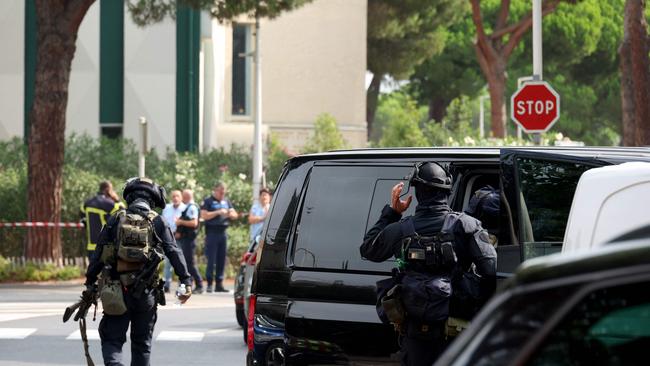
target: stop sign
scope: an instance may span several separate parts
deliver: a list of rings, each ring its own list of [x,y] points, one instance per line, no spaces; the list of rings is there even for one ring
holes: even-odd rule
[[[560,113],[560,96],[547,82],[528,82],[513,94],[511,98],[511,117],[526,133],[540,133],[545,132],[559,119]]]

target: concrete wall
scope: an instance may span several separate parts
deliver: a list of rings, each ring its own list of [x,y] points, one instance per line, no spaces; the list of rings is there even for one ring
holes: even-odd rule
[[[367,0],[317,0],[294,11],[286,13],[273,20],[261,20],[261,44],[263,88],[263,122],[266,128],[279,137],[283,144],[293,151],[299,151],[306,140],[313,132],[313,126],[317,116],[326,112],[332,114],[337,120],[345,138],[352,147],[366,147],[365,96]],[[232,45],[232,27],[226,27],[213,39],[215,59],[222,59],[224,74],[216,76],[224,83],[224,96],[217,103],[223,103],[223,113],[214,117],[217,147],[227,147],[233,139],[247,145],[252,144],[253,124],[255,102],[252,96],[252,114],[245,117],[231,115]],[[239,22],[253,23],[252,19],[240,18]],[[216,46],[223,41],[224,47]],[[255,81],[253,76],[251,82],[253,87]]]
[[[66,113],[66,135],[75,134],[87,134],[95,138],[100,135],[99,116],[99,69],[100,65],[99,56],[99,25],[100,5],[96,3],[90,7],[79,28],[75,55],[72,62],[69,89],[68,101]]]
[[[148,136],[149,146],[155,148],[160,152],[164,152],[168,147],[175,149],[176,103],[176,26],[174,21],[167,19],[160,23],[142,28],[137,27],[132,21],[128,12],[125,12],[124,49],[125,76],[124,87],[124,137],[140,142],[138,119],[141,115],[148,119]]]
[[[22,138],[24,131],[24,118],[23,111],[24,89],[24,19],[25,7],[24,0],[2,0],[0,4],[0,47],[2,51],[0,58],[0,140],[5,140],[17,136]]]

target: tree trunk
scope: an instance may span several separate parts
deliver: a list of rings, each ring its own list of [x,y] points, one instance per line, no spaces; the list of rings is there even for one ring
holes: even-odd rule
[[[643,146],[650,145],[650,39],[647,32],[647,25],[644,14],[645,6],[645,0],[627,0],[625,5],[624,26],[624,37],[620,48],[621,94],[622,99],[623,145],[628,146]]]
[[[488,86],[490,96],[491,110],[491,129],[493,137],[501,138],[505,138],[506,113],[505,96],[504,98],[505,88],[505,74],[495,75],[495,79],[490,79]]]
[[[383,76],[375,73],[368,88],[367,93],[366,115],[367,123],[367,136],[369,140],[372,133],[372,129],[376,111],[378,102],[378,98],[380,90],[380,87]]]
[[[28,183],[28,221],[59,222],[61,217],[62,178],[65,136],[65,122],[71,64],[76,48],[77,31],[81,22],[93,0],[40,0],[36,2],[37,28],[37,55],[34,99],[30,114],[31,129],[29,138]],[[62,255],[59,227],[39,227],[28,229],[25,250],[26,258],[49,258],[60,262]]]
[[[434,96],[429,102],[429,112],[428,114],[429,120],[434,120],[440,124],[446,115],[447,108],[450,102],[445,98],[438,96]]]

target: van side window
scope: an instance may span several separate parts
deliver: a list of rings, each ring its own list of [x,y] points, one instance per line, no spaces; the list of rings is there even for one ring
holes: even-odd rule
[[[293,253],[293,264],[298,267],[335,269],[342,270],[362,270],[388,272],[393,266],[392,262],[376,263],[361,258],[359,249],[366,231],[377,219],[381,209],[389,200],[390,188],[410,172],[410,166],[315,166],[312,170],[299,219],[299,225]],[[413,201],[411,211],[417,203]]]
[[[636,365],[647,364],[647,351],[650,346],[650,282],[646,282],[598,290],[590,294],[574,307],[548,336],[546,341],[527,364],[534,365],[551,365],[566,364],[567,360],[576,365]]]
[[[582,173],[592,167],[587,165],[569,162],[543,160],[535,158],[517,157],[519,204],[518,210],[519,220],[519,238],[524,247],[524,260],[530,258],[553,253],[560,251],[573,198],[577,184]]]

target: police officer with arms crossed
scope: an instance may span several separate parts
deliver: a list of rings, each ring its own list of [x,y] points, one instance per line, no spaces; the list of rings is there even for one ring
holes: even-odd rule
[[[394,256],[404,267],[399,276],[406,317],[400,329],[402,365],[431,365],[444,349],[446,344],[445,329],[449,313],[454,314],[451,285],[457,275],[475,268],[480,284],[481,298],[487,299],[496,289],[496,253],[479,221],[470,216],[453,212],[448,204],[448,198],[452,187],[451,176],[440,164],[429,162],[423,162],[416,164],[408,182],[414,187],[418,203],[414,215],[402,219],[402,213],[407,210],[412,200],[410,194],[405,201],[399,197],[405,183],[396,184],[392,189],[390,205],[385,206],[378,221],[366,234],[360,249],[362,257],[377,262],[382,262]],[[425,299],[419,304],[417,300]]]
[[[128,180],[124,187],[123,196],[128,206],[126,210],[122,210],[110,217],[100,234],[95,255],[92,258],[86,273],[86,291],[93,291],[99,276],[99,296],[103,304],[104,312],[99,328],[103,356],[105,365],[121,365],[122,347],[126,340],[126,332],[130,325],[132,359],[131,364],[141,366],[149,365],[152,342],[153,329],[157,318],[157,303],[164,304],[164,294],[162,290],[162,282],[158,278],[158,265],[164,256],[168,257],[181,282],[186,285],[185,292],[179,295],[179,299],[183,304],[191,295],[191,278],[188,273],[183,255],[177,246],[170,230],[163,218],[153,211],[153,207],[165,208],[165,190],[147,178],[133,178]]]

